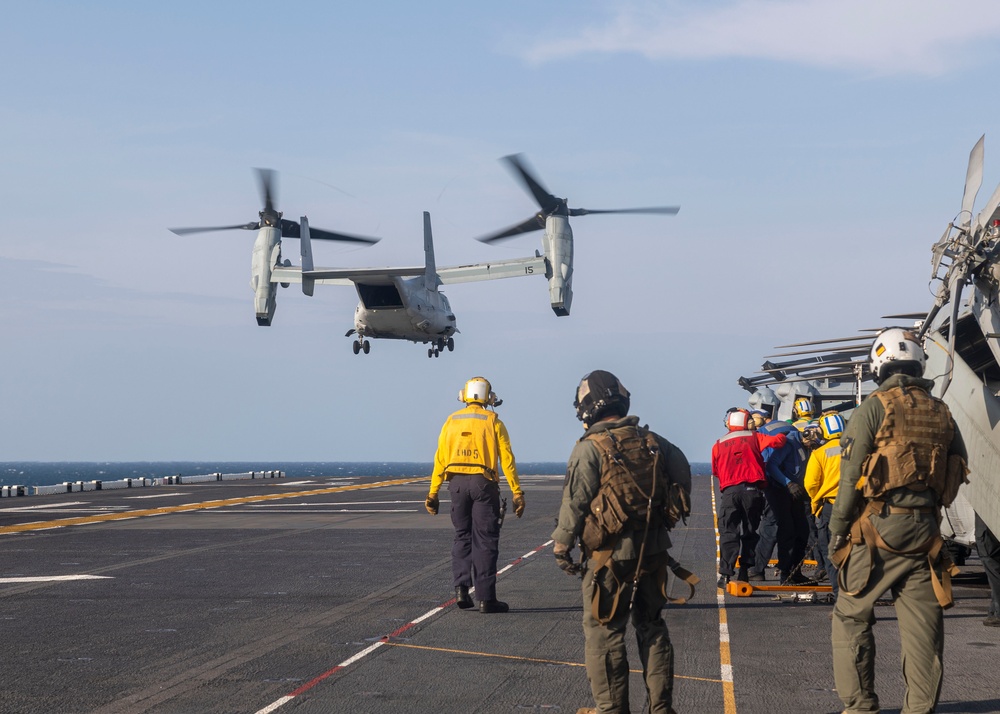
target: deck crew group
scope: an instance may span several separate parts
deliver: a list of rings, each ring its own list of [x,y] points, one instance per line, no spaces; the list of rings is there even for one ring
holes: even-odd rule
[[[940,695],[944,641],[943,611],[952,605],[950,577],[956,570],[940,533],[941,509],[952,504],[968,473],[966,446],[946,404],[931,395],[934,382],[923,378],[926,356],[917,337],[907,330],[892,327],[877,334],[869,355],[869,368],[878,388],[854,409],[848,421],[835,411],[816,415],[809,398],[796,398],[793,423],[776,421],[777,397],[768,389],[759,390],[750,398],[750,409],[731,408],[724,419],[728,432],[713,446],[712,469],[722,491],[718,515],[720,538],[719,587],[732,580],[761,581],[776,544],[779,581],[793,586],[829,578],[834,596],[831,629],[835,685],[846,712],[878,712],[880,704],[874,688],[875,641],[872,632],[875,602],[888,595],[893,601],[899,625],[905,685],[903,713],[934,712]],[[993,593],[985,626],[999,626],[1000,571],[987,537],[978,544]],[[801,571],[808,554],[814,555],[818,569],[811,579]]]
[[[764,581],[775,548],[780,583],[798,585],[829,579],[835,599],[830,621],[834,679],[845,713],[880,711],[874,684],[875,643],[872,632],[875,602],[890,594],[898,617],[906,687],[902,713],[934,712],[941,692],[944,639],[943,611],[952,605],[950,576],[955,569],[940,533],[941,508],[951,504],[968,473],[966,446],[946,404],[930,394],[934,382],[923,378],[926,356],[915,334],[894,327],[880,332],[872,345],[869,366],[878,388],[854,409],[848,421],[836,411],[817,413],[810,398],[795,399],[793,422],[777,420],[778,399],[770,389],[757,390],[747,409],[731,408],[725,415],[726,434],[712,446],[712,471],[721,491],[717,512],[720,549],[718,587],[725,588],[731,580]],[[690,513],[691,471],[682,451],[629,414],[630,394],[614,374],[597,369],[581,379],[573,405],[586,430],[570,456],[553,542],[556,564],[569,575],[587,574],[582,583],[586,669],[597,708],[581,708],[577,714],[628,714],[629,700],[625,634],[628,621],[635,626],[650,712],[673,714],[673,649],[663,616],[668,569],[692,586],[698,580],[669,556],[671,528]],[[471,610],[473,585],[481,613],[505,613],[509,607],[496,596],[496,569],[501,511],[499,476],[503,472],[513,495],[515,514],[520,518],[526,506],[506,428],[490,408],[501,403],[485,378],[475,377],[458,394],[465,407],[449,416],[440,434],[426,509],[437,515],[440,490],[446,483],[451,493],[453,583],[458,607]],[[992,536],[985,530],[980,551],[994,597],[984,625],[1000,626],[1000,553],[989,553]],[[811,553],[818,567],[808,576],[802,566]],[[576,562],[571,552],[579,544],[585,557]]]

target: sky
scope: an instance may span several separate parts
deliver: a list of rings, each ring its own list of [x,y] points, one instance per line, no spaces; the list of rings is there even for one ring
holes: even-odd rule
[[[519,461],[563,461],[582,432],[571,403],[580,377],[594,369],[612,370],[632,393],[632,412],[697,461],[707,461],[727,407],[747,403],[737,377],[753,374],[776,345],[848,335],[887,323],[881,316],[931,307],[930,248],[960,209],[969,150],[986,133],[985,173],[977,211],[1000,180],[1000,98],[994,88],[1000,67],[1000,17],[989,0],[801,0],[468,2],[367,2],[71,3],[39,1],[6,8],[7,37],[0,47],[1,194],[6,208],[0,239],[0,460],[431,461],[441,425],[466,379],[482,374],[492,381]],[[526,257],[541,248],[538,232],[490,246],[473,239],[528,218],[536,206],[497,159],[521,151],[549,190],[579,208],[680,205],[677,216],[586,216],[573,219],[576,252],[572,315],[557,318],[549,308],[546,281],[533,277],[445,287],[460,329],[455,351],[430,360],[423,345],[377,339],[366,357],[350,350],[356,294],[350,287],[319,286],[311,299],[293,286],[280,292],[273,326],[257,327],[249,282],[253,232],[235,231],[177,237],[167,227],[236,224],[256,220],[260,204],[252,167],[279,171],[278,205],[289,219],[307,215],[312,226],[384,238],[373,248],[315,245],[318,267],[373,267],[422,264],[422,210],[431,212],[438,266]],[[288,239],[283,253],[297,262],[298,241]]]

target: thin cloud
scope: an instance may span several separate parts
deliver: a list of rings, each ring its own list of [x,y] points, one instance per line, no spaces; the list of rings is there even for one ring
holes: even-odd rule
[[[1000,14],[991,0],[954,0],[946,3],[935,0],[739,0],[723,4],[673,1],[624,4],[605,24],[588,26],[566,40],[539,40],[521,54],[524,59],[535,64],[593,53],[636,53],[652,60],[762,59],[823,68],[886,74],[940,75],[975,62],[982,54],[994,54],[995,39],[1000,29]]]

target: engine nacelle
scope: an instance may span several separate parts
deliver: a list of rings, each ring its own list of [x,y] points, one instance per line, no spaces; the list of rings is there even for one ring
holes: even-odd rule
[[[271,282],[272,267],[280,261],[280,229],[272,226],[264,226],[259,230],[253,249],[251,272],[251,287],[254,292],[254,301],[257,322],[259,326],[270,326],[276,307],[276,299],[277,285]]]
[[[573,250],[573,237],[567,216],[551,215],[546,218],[545,232],[542,240],[544,253],[547,261],[551,308],[557,316],[569,316],[572,298]]]

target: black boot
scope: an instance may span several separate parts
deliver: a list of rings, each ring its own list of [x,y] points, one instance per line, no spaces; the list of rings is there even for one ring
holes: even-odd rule
[[[473,601],[469,593],[469,587],[460,585],[455,587],[456,602],[457,606],[462,609],[472,608],[474,605]]]
[[[479,606],[480,612],[488,614],[493,613],[505,613],[509,611],[509,607],[507,603],[495,599],[493,600],[488,600],[480,601]]]

